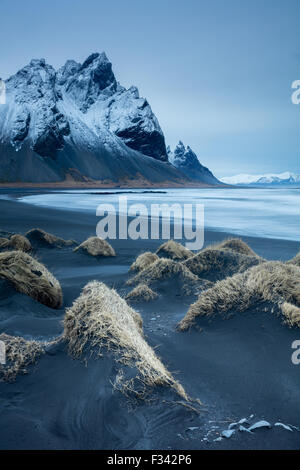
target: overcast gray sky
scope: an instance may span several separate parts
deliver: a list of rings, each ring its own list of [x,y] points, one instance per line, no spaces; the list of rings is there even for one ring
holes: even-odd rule
[[[112,2],[96,0],[1,0],[1,33],[0,76],[5,79],[34,58],[44,57],[53,67],[59,67],[70,57],[81,63],[90,53],[105,51],[112,62],[116,77],[123,86],[136,85],[150,103],[159,120],[168,142],[173,148],[179,139],[193,148],[202,163],[210,167],[218,177],[244,172],[254,173],[292,171],[300,173],[300,107],[291,103],[291,83],[300,77],[300,37],[299,32],[300,0],[116,0]]]

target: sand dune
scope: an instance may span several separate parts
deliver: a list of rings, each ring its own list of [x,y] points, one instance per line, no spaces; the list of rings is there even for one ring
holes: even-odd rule
[[[237,274],[218,282],[212,287],[201,294],[198,299],[189,309],[186,315],[179,324],[180,330],[185,330],[192,326],[198,316],[210,316],[220,313],[226,313],[234,310],[238,312],[242,312],[260,300],[263,300],[279,306],[288,324],[292,326],[300,326],[299,305],[300,307],[300,268],[295,265],[289,265],[279,262],[267,262],[260,265],[252,267],[241,274]]]

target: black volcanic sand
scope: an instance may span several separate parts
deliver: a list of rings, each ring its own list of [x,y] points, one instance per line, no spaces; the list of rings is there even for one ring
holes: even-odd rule
[[[175,331],[175,325],[185,314],[193,298],[180,296],[170,281],[159,285],[159,298],[149,303],[131,303],[143,316],[145,336],[165,364],[175,375],[192,398],[200,398],[203,404],[202,412],[198,414],[175,402],[180,399],[172,391],[162,388],[155,391],[147,402],[134,402],[113,389],[111,384],[117,372],[116,362],[108,355],[85,363],[70,358],[63,343],[54,346],[31,367],[28,375],[18,377],[15,383],[0,383],[0,449],[250,449],[298,449],[300,442],[300,431],[291,432],[279,427],[255,430],[253,434],[238,431],[230,439],[214,440],[232,422],[254,415],[250,423],[264,419],[273,424],[278,421],[300,427],[300,367],[291,363],[292,342],[300,338],[300,331],[284,326],[280,318],[265,311],[265,304],[242,314],[238,312],[226,321],[219,317],[210,322],[205,319],[198,320],[197,328],[185,333]],[[96,259],[85,254],[72,252],[72,248],[54,249],[42,247],[36,250],[37,257],[60,280],[64,294],[64,307],[57,311],[46,307],[26,296],[0,286],[0,332],[42,340],[53,339],[61,333],[65,307],[70,306],[88,280],[97,279],[116,289],[122,295],[132,289],[124,285],[129,276],[128,270],[137,255],[145,251],[155,251],[161,241],[117,241],[110,242],[118,255],[114,258]],[[0,230],[24,234],[29,229],[39,227],[66,239],[74,239],[80,242],[95,234],[96,216],[83,213],[41,208],[9,200],[0,200],[1,219]],[[245,241],[260,255],[268,259],[289,259],[299,251],[299,243],[277,240],[243,237]],[[205,244],[221,241],[230,234],[206,231]]]

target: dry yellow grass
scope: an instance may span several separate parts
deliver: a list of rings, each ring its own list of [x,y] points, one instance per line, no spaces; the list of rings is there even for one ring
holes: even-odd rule
[[[16,234],[12,236],[9,241],[10,242],[10,246],[17,250],[20,250],[26,252],[27,252],[33,249],[32,248],[30,241],[25,237],[19,234]]]
[[[160,258],[154,253],[150,252],[145,252],[141,254],[140,254],[132,264],[130,268],[130,271],[140,271],[146,268]]]
[[[4,237],[1,237],[0,240],[0,249],[5,249],[9,247],[9,243],[10,243],[9,239]]]
[[[47,245],[50,247],[60,248],[62,247],[75,245],[77,243],[73,240],[65,240],[62,238],[58,237],[39,228],[33,228],[25,234],[26,238],[28,238],[33,245],[36,244],[40,244]]]
[[[125,299],[128,301],[143,301],[148,302],[152,300],[155,300],[158,296],[158,294],[145,284],[141,283],[126,295]]]
[[[238,238],[231,238],[229,239],[223,240],[222,242],[214,244],[209,246],[203,250],[201,251],[204,251],[208,249],[225,250],[230,250],[235,252],[241,254],[252,256],[258,256],[249,246],[249,245],[242,240]]]
[[[170,240],[160,246],[156,252],[157,255],[161,256],[175,260],[181,261],[189,258],[193,256],[193,253],[189,250],[179,243],[174,241],[175,240]]]
[[[300,327],[300,308],[288,302],[284,302],[281,306],[280,305],[282,313],[286,319],[286,322],[291,326],[296,326]]]
[[[143,336],[141,316],[127,304],[125,300],[120,297],[116,291],[97,281],[93,281],[85,286],[80,296],[66,312],[64,323],[64,331],[63,336],[69,347],[69,353],[76,358],[81,357],[86,347],[91,347],[95,354],[101,356],[104,350],[111,351],[118,362],[126,366],[135,367],[137,374],[135,379],[126,379],[123,371],[119,372],[116,386],[124,392],[130,391],[134,393],[136,389],[134,384],[137,379],[146,389],[155,386],[170,386],[186,399],[188,398],[182,386],[176,381],[157,356],[152,348],[148,345]]]
[[[116,254],[114,250],[108,242],[98,237],[90,237],[73,250],[75,252],[80,251],[84,251],[90,255],[96,257],[100,256],[107,257],[111,257],[116,256]]]
[[[198,277],[191,272],[187,267],[182,264],[170,259],[163,258],[159,258],[159,259],[146,268],[139,272],[132,278],[127,281],[128,285],[138,284],[142,283],[143,284],[150,285],[154,282],[161,280],[167,279],[173,277],[179,277],[182,283],[182,288],[183,292],[187,294],[191,293],[192,289],[199,281]]]
[[[299,266],[300,268],[300,251],[296,256],[287,262],[289,264],[295,264]]]
[[[207,248],[182,263],[185,266],[193,273],[197,276],[214,280],[219,280],[237,273],[243,272],[249,268],[263,262],[264,260],[256,256],[245,255],[228,249]]]
[[[243,311],[259,300],[269,301],[278,305],[281,309],[289,324],[299,326],[299,311],[298,307],[300,304],[300,268],[292,264],[288,265],[284,263],[272,261],[274,262],[267,262],[251,268],[242,274],[238,274],[218,282],[211,288],[203,292],[195,303],[191,305],[186,315],[179,324],[179,329],[184,330],[192,326],[197,316],[210,316],[219,313],[225,313],[231,310]]]
[[[29,296],[51,308],[61,308],[63,297],[61,287],[56,278],[40,263],[29,255],[21,251],[9,251],[7,252],[0,253],[0,278],[10,281],[14,286],[16,290]]]
[[[36,359],[44,353],[45,349],[44,345],[39,342],[31,340],[26,340],[21,337],[10,336],[6,334],[0,334],[0,341],[3,341],[5,345],[6,359],[6,364],[0,364],[0,376],[3,381],[14,381],[19,374],[26,374],[28,366],[35,363]]]

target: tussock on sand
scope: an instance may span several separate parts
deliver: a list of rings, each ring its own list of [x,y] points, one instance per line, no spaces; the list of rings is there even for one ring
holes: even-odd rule
[[[26,252],[30,251],[32,248],[30,241],[25,237],[19,234],[16,234],[12,236],[9,241],[10,242],[10,246],[17,250],[20,250]]]
[[[165,258],[168,258],[179,261],[187,259],[193,256],[193,253],[189,250],[179,243],[178,243],[173,240],[169,240],[169,241],[161,245],[156,252],[156,254]]]
[[[300,308],[288,302],[283,302],[285,303],[281,304],[281,309],[282,313],[286,318],[287,323],[291,326],[296,326],[300,327]]]
[[[140,271],[146,268],[160,258],[155,253],[149,252],[145,252],[138,256],[130,268],[130,271]]]
[[[127,283],[129,285],[143,283],[149,285],[156,281],[163,280],[175,276],[181,278],[183,291],[187,294],[191,292],[191,287],[198,283],[199,279],[184,265],[173,260],[164,258],[159,258],[159,259],[143,270],[136,274],[133,278],[128,280]]]
[[[249,268],[263,262],[263,260],[256,256],[251,256],[242,254],[229,250],[209,249],[205,249],[182,263],[185,266],[193,273],[198,276],[212,280],[218,280],[223,279],[234,274],[243,272]]]
[[[28,366],[35,363],[36,359],[43,354],[45,350],[43,345],[41,343],[32,340],[28,341],[21,337],[16,337],[5,334],[0,334],[0,340],[4,342],[6,355],[6,364],[0,364],[0,376],[3,381],[14,381],[19,374],[26,374]]]
[[[137,374],[135,379],[126,379],[123,370],[118,374],[117,385],[124,393],[131,391],[135,394],[135,380],[141,381],[145,388],[145,392],[148,387],[160,385],[173,387],[181,396],[187,399],[185,392],[181,385],[175,381],[143,337],[142,320],[139,314],[135,311],[120,297],[116,291],[97,281],[93,281],[85,286],[80,296],[66,312],[64,323],[64,338],[68,342],[70,354],[78,358],[82,355],[86,346],[91,346],[95,354],[102,355],[104,349],[113,352],[118,362],[130,367],[136,368]]]
[[[15,250],[20,250],[26,252],[31,251],[32,247],[29,240],[25,237],[21,235],[17,234],[10,236],[10,239],[4,238],[0,238],[0,249],[9,249],[11,248]]]
[[[233,251],[237,253],[246,255],[251,256],[258,256],[244,241],[238,238],[233,238],[222,241],[221,243],[219,243],[211,245],[205,249],[229,250]]]
[[[62,304],[62,292],[60,284],[52,274],[40,263],[29,255],[21,251],[9,251],[0,253],[0,278],[11,282],[14,286],[16,290],[29,296],[51,308],[60,308]]]
[[[300,251],[296,256],[287,262],[289,264],[294,264],[300,267]]]
[[[10,242],[8,238],[1,237],[0,240],[0,249],[5,249],[9,247],[9,244]]]
[[[50,247],[57,248],[59,248],[67,246],[71,246],[77,244],[74,240],[65,240],[62,238],[56,236],[47,232],[42,229],[38,228],[34,228],[27,232],[25,235],[30,241],[34,246],[37,245],[46,245]]]
[[[279,262],[267,262],[260,265],[252,267],[242,274],[238,274],[218,282],[211,288],[202,293],[194,304],[192,304],[188,312],[179,325],[180,330],[184,330],[190,327],[198,316],[209,316],[219,313],[225,313],[233,309],[237,311],[243,311],[260,300],[262,300],[278,304],[287,320],[290,325],[299,325],[299,317],[298,306],[300,306],[300,268],[295,265],[289,265]]]
[[[143,301],[148,302],[152,300],[155,300],[158,296],[158,294],[145,284],[139,284],[139,285],[135,287],[132,291],[127,294],[125,299],[128,301]]]
[[[108,242],[98,237],[90,237],[73,250],[75,252],[80,251],[84,251],[88,253],[89,255],[97,257],[97,256],[101,256],[108,257],[116,256],[116,254],[114,250]]]

